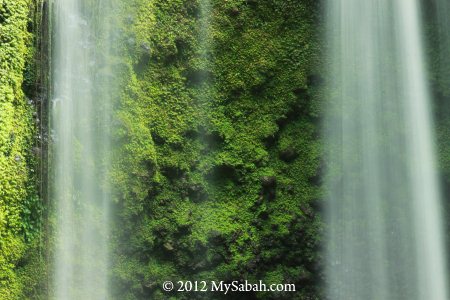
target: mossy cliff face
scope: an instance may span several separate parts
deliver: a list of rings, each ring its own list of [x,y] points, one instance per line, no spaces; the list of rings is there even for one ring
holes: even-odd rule
[[[320,26],[318,1],[308,0],[238,0],[202,2],[182,0],[168,1],[131,0],[118,12],[124,17],[117,38],[122,51],[128,53],[116,67],[117,74],[127,79],[119,101],[115,127],[115,144],[121,147],[116,153],[113,178],[117,191],[115,212],[117,216],[113,239],[113,299],[167,299],[169,295],[162,292],[161,285],[164,280],[261,280],[267,283],[296,283],[298,293],[257,293],[233,294],[234,299],[315,299],[320,297],[319,246],[322,225],[316,213],[320,191],[319,99],[321,87],[318,35]],[[173,299],[217,299],[223,297],[218,293],[173,293]]]
[[[130,0],[116,8],[120,30],[112,37],[119,47],[112,51],[115,75],[122,79],[121,92],[117,92],[117,114],[114,121],[115,146],[113,178],[117,193],[114,210],[116,217],[112,238],[112,291],[114,299],[164,299],[221,298],[221,294],[162,294],[161,285],[164,280],[262,280],[266,283],[296,283],[298,292],[292,294],[268,293],[232,295],[235,299],[269,298],[314,299],[319,297],[318,249],[321,226],[316,210],[319,197],[320,145],[318,141],[318,108],[321,85],[318,36],[319,12],[317,1],[261,0],[231,1],[179,1]],[[39,31],[32,14],[41,1],[21,0],[0,0],[0,299],[39,299],[46,278],[37,236],[41,203],[36,196],[36,157],[39,153],[33,111],[37,97],[35,84],[38,71],[33,60],[36,56],[32,31]]]
[[[450,18],[445,20],[441,17],[449,13],[448,4],[444,5],[448,9],[440,12],[438,3],[445,3],[439,0],[427,1],[424,0],[422,4],[424,10],[423,14],[425,18],[425,33],[427,45],[427,51],[429,67],[428,73],[430,80],[430,86],[433,98],[432,111],[434,112],[437,142],[438,166],[440,173],[442,200],[442,213],[444,217],[444,222],[447,247],[448,250],[450,246],[450,150],[450,120],[449,116],[450,112],[450,56],[448,56],[450,41],[450,36],[447,31]]]
[[[36,223],[33,215],[38,202],[35,190],[35,181],[36,177],[34,168],[35,162],[34,154],[32,150],[34,130],[33,107],[33,102],[25,97],[23,90],[24,82],[24,75],[32,82],[31,66],[26,73],[26,65],[32,65],[33,51],[33,37],[26,25],[32,23],[30,19],[33,6],[30,0],[0,0],[0,6],[0,299],[23,299],[25,290],[33,289],[34,284],[28,280],[33,272],[27,272],[25,277],[24,267],[27,251],[34,242],[36,235]]]

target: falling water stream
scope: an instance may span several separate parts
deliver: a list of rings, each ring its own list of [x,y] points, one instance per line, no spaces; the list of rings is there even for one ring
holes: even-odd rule
[[[429,94],[426,82],[418,0],[393,1],[389,0],[327,0],[327,9],[330,68],[330,88],[325,131],[325,142],[330,163],[326,183],[328,195],[327,295],[329,299],[355,300],[364,299],[403,299],[442,300],[447,299],[444,246],[440,210],[440,197],[437,176]]]
[[[109,37],[108,12],[111,7],[111,0],[90,1],[86,0],[53,0],[51,4],[52,10],[52,63],[51,67],[52,85],[52,100],[50,110],[50,128],[52,137],[51,160],[51,198],[55,208],[54,226],[55,232],[53,291],[52,299],[68,300],[73,299],[108,299],[108,284],[107,280],[108,260],[109,202],[111,189],[106,180],[109,167],[111,98],[108,91],[112,84],[108,61]]]

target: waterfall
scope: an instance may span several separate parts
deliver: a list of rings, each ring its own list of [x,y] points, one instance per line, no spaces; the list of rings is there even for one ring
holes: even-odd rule
[[[366,299],[408,299],[439,300],[447,299],[444,245],[441,221],[440,197],[435,160],[434,140],[430,110],[430,98],[425,76],[425,69],[418,0],[397,1],[385,0],[327,0],[327,37],[330,58],[327,113],[324,129],[326,153],[329,164],[326,179],[327,205],[327,239],[326,252],[327,298],[332,299]]]
[[[54,271],[52,299],[108,299],[108,284],[107,280],[108,258],[109,208],[111,189],[106,179],[109,171],[109,159],[111,115],[111,98],[108,90],[113,85],[108,63],[109,47],[109,39],[108,12],[112,6],[111,0],[90,1],[86,0],[53,0],[51,4],[52,8],[52,46],[51,79],[52,85],[50,111],[51,154],[50,171],[50,195],[54,208],[53,226],[54,230]]]

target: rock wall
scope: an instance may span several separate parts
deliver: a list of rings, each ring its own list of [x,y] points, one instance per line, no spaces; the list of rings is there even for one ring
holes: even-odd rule
[[[323,80],[321,75],[320,18],[320,0],[236,0],[192,1],[132,0],[119,10],[121,29],[117,35],[119,50],[127,53],[117,65],[116,73],[126,80],[117,104],[119,110],[115,124],[115,144],[121,147],[115,154],[114,184],[117,188],[113,267],[114,299],[168,299],[161,289],[163,280],[262,280],[267,283],[295,283],[300,291],[294,294],[265,293],[234,295],[235,299],[317,299],[320,294],[320,240],[322,229],[319,216],[321,156],[320,133],[320,103]],[[219,294],[178,294],[175,299],[219,299]]]

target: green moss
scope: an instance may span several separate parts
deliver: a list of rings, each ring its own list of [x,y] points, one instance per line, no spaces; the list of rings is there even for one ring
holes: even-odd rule
[[[36,204],[34,158],[31,151],[33,143],[34,123],[32,114],[33,106],[29,104],[22,89],[24,81],[25,63],[33,56],[32,35],[27,29],[32,3],[26,0],[0,1],[0,299],[24,299],[23,288],[28,283],[23,281],[19,271],[19,264],[23,265],[24,256],[28,248],[28,243],[34,239],[37,230],[36,225],[31,216],[33,208]]]
[[[318,4],[314,1],[213,1],[211,8],[196,1],[147,1],[133,0],[118,13],[124,16],[121,49],[129,53],[117,69],[128,81],[121,96],[116,133],[116,144],[120,145],[113,177],[118,188],[117,205],[118,218],[114,236],[115,254],[114,283],[116,299],[168,299],[192,299],[190,294],[162,294],[161,283],[165,280],[263,280],[267,282],[296,283],[300,291],[294,295],[280,295],[259,294],[258,298],[314,299],[319,297],[318,246],[322,228],[314,206],[320,197],[318,177],[321,150],[318,140],[318,111],[321,80],[319,75]],[[195,294],[196,298],[217,299],[220,295]],[[201,28],[202,24],[211,24],[209,29]]]

